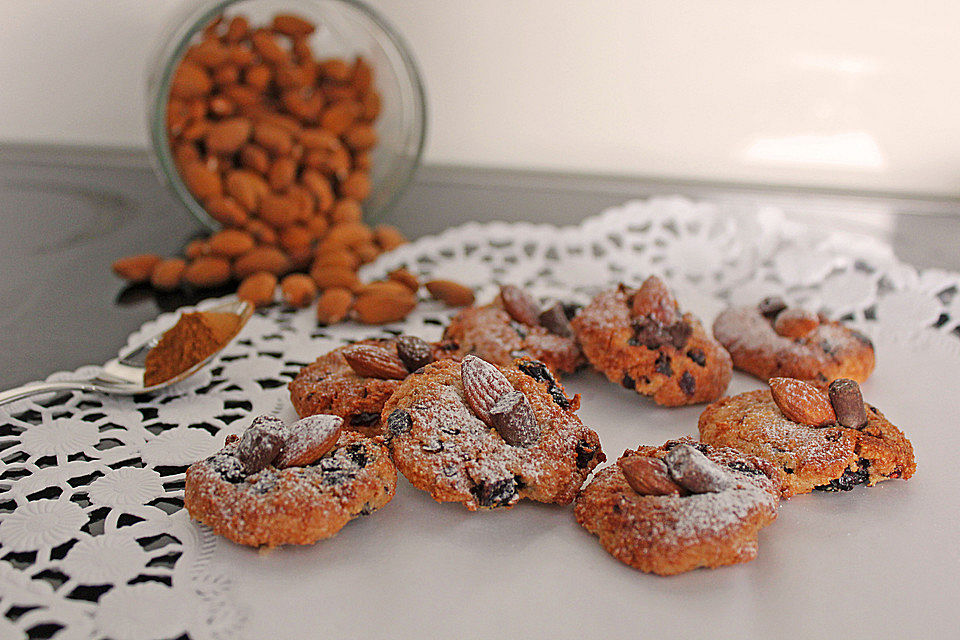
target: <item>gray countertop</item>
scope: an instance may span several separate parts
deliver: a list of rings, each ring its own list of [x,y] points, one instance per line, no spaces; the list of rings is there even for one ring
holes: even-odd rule
[[[144,251],[174,256],[201,228],[155,178],[144,152],[106,149],[10,147],[0,150],[0,274],[0,344],[0,389],[43,377],[53,372],[106,361],[123,345],[128,334],[160,311],[184,301],[175,297],[156,298],[141,291],[126,289],[109,271],[115,258]],[[466,221],[523,220],[561,224],[574,223],[628,199],[675,193],[733,208],[773,206],[783,209],[787,219],[801,221],[826,229],[858,231],[889,242],[899,259],[922,268],[960,269],[960,199],[931,199],[920,196],[834,192],[753,185],[727,185],[609,176],[596,176],[471,167],[425,166],[395,208],[375,222],[393,223],[413,239]]]

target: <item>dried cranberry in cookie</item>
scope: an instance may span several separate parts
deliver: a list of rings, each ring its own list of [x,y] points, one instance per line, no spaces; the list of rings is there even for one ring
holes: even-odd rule
[[[617,559],[639,570],[664,575],[671,575],[702,567],[711,568],[753,560],[758,553],[758,531],[776,520],[782,473],[764,461],[728,448],[715,448],[686,439],[666,442],[662,447],[642,447],[636,451],[627,450],[616,464],[600,469],[576,499],[575,512],[578,523],[599,538],[601,545]]]
[[[815,489],[827,491],[849,490],[858,484],[873,485],[880,481],[893,478],[911,478],[916,468],[912,446],[904,434],[872,406],[864,404],[854,381],[849,380],[836,387],[828,400],[823,393],[801,381],[791,380],[788,388],[806,388],[822,395],[815,402],[816,406],[806,404],[808,398],[804,396],[803,402],[777,400],[770,389],[748,392],[723,399],[708,406],[699,418],[700,440],[715,446],[728,446],[769,461],[784,472],[783,497],[809,492]],[[820,416],[825,409],[836,413],[834,422],[824,426]]]
[[[184,503],[191,517],[211,527],[214,532],[239,544],[270,547],[286,544],[309,544],[333,535],[354,517],[371,513],[388,503],[395,494],[397,475],[386,449],[374,440],[353,432],[340,432],[341,418],[334,416],[314,416],[289,427],[270,417],[259,417],[240,438],[231,437],[219,452],[190,466],[186,472]]]
[[[656,403],[666,406],[677,406],[712,401],[721,396],[729,383],[732,367],[729,355],[704,329],[698,318],[689,313],[681,313],[676,301],[659,277],[651,276],[636,290],[623,286],[600,294],[573,319],[572,325],[590,364],[614,382],[643,395],[652,396]]]
[[[859,382],[865,381],[874,369],[875,357],[872,343],[866,336],[842,324],[797,307],[789,307],[780,297],[764,298],[757,306],[729,308],[718,315],[713,325],[713,335],[730,353],[734,367],[766,381],[776,376],[804,380],[823,388],[836,378],[849,378]]]
[[[382,422],[388,425],[384,437],[399,471],[416,487],[428,492],[437,501],[460,502],[471,510],[511,506],[523,498],[558,504],[569,504],[592,469],[605,459],[597,434],[582,424],[574,412],[579,400],[567,398],[544,364],[528,360],[506,367],[498,367],[469,355],[463,362],[439,361],[428,365],[418,375],[407,378],[383,408]]]
[[[380,435],[383,431],[380,416],[384,403],[400,385],[400,380],[416,370],[421,361],[455,357],[455,353],[436,343],[430,343],[408,336],[396,338],[363,341],[333,350],[302,369],[288,386],[293,406],[301,417],[317,414],[333,414],[344,418],[344,429],[357,431],[369,435]]]
[[[531,357],[546,364],[553,371],[559,373],[572,373],[584,363],[583,355],[570,327],[566,307],[558,302],[543,312],[528,293],[512,285],[505,285],[493,303],[485,306],[465,309],[451,320],[444,332],[444,341],[456,347],[456,353],[461,356],[472,354],[496,365],[508,366],[518,357]]]

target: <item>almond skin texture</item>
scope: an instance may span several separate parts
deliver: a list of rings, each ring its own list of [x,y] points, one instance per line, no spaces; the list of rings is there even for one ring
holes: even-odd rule
[[[649,316],[666,325],[674,324],[680,317],[678,305],[675,299],[661,279],[656,276],[650,276],[642,284],[634,296],[632,304],[632,312],[634,316],[639,317]]]
[[[276,31],[291,38],[304,37],[310,35],[315,29],[314,24],[303,18],[297,15],[291,14],[278,14],[273,17],[272,28]]]
[[[521,289],[513,285],[503,285],[500,291],[500,297],[504,308],[513,319],[523,324],[534,326],[539,323],[540,308],[530,295]]]
[[[306,417],[285,428],[283,448],[273,464],[278,468],[286,468],[296,466],[305,466],[317,460],[331,450],[339,439],[341,433],[343,420],[338,416],[318,414]]]
[[[324,266],[318,267],[315,266],[311,271],[311,276],[314,280],[320,289],[335,288],[342,288],[354,291],[358,290],[361,286],[360,281],[356,274],[353,270],[343,267],[328,267]]]
[[[475,298],[473,290],[463,285],[453,281],[447,280],[432,280],[425,283],[426,288],[432,297],[442,302],[448,306],[455,307],[467,306],[473,304]]]
[[[374,239],[383,251],[390,251],[406,243],[407,239],[397,228],[389,225],[378,225],[374,230]]]
[[[346,361],[357,374],[364,377],[401,380],[407,377],[408,371],[398,356],[384,348],[372,345],[354,345],[343,350],[342,354]]]
[[[206,132],[205,141],[207,151],[217,154],[232,154],[238,151],[243,144],[247,141],[251,133],[252,125],[248,118],[239,117],[220,121],[210,126]]]
[[[416,275],[404,268],[399,268],[388,273],[388,279],[396,281],[408,288],[411,292],[416,293],[419,289],[419,280]]]
[[[183,280],[189,284],[199,288],[207,288],[221,285],[229,281],[231,276],[230,263],[225,259],[212,256],[202,256],[188,265],[183,272]]]
[[[185,164],[181,169],[181,174],[185,184],[190,192],[199,200],[204,200],[208,198],[221,195],[223,186],[217,173],[207,168],[203,163],[197,161]]]
[[[285,274],[290,268],[289,258],[281,251],[275,247],[261,246],[254,249],[241,256],[234,262],[233,269],[234,277],[242,279],[251,274],[260,271],[266,271],[278,276]]]
[[[820,323],[817,315],[800,308],[787,308],[778,314],[774,322],[774,329],[777,334],[783,337],[790,338],[802,338],[817,328]]]
[[[236,229],[224,229],[211,236],[208,240],[208,244],[211,252],[216,255],[228,258],[233,258],[238,257],[252,250],[255,246],[255,240],[250,234],[244,231]]]
[[[340,288],[330,288],[323,291],[318,300],[316,310],[317,320],[319,324],[324,325],[336,324],[343,321],[347,316],[354,299],[353,295],[348,289]]]
[[[353,310],[358,320],[366,324],[383,324],[402,320],[416,307],[416,297],[412,294],[399,295],[392,293],[369,293],[358,297],[354,303]]]
[[[277,284],[277,279],[276,275],[264,271],[260,271],[247,276],[240,284],[237,291],[237,295],[240,299],[248,301],[256,307],[263,307],[272,304],[274,300],[274,295]]]
[[[281,280],[280,285],[282,296],[285,302],[289,305],[296,308],[304,308],[312,304],[317,294],[317,286],[309,275],[294,273],[286,276]]]
[[[837,418],[828,395],[810,384],[796,379],[775,377],[770,379],[769,383],[773,399],[785,417],[797,423],[814,427],[820,427],[835,423]]]
[[[150,279],[154,269],[161,260],[160,256],[153,254],[142,254],[121,258],[113,262],[112,269],[115,274],[125,280],[132,282],[145,282]]]
[[[461,377],[465,397],[469,405],[474,412],[485,424],[492,426],[490,412],[502,396],[515,390],[509,381],[497,367],[473,355],[468,355],[463,360],[461,366]]]
[[[160,261],[154,268],[150,278],[151,285],[156,289],[164,291],[170,291],[175,289],[180,285],[184,271],[186,267],[186,261],[180,258],[172,258]]]
[[[227,227],[239,227],[245,224],[248,219],[248,213],[233,199],[226,196],[215,196],[206,200],[204,204],[206,210],[211,217],[221,224]]]
[[[629,485],[640,495],[683,495],[687,492],[671,478],[666,464],[658,458],[643,456],[629,456],[616,461]]]

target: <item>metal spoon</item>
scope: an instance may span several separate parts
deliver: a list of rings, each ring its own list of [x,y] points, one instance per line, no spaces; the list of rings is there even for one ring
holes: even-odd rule
[[[202,311],[234,313],[239,316],[239,323],[235,334],[218,350],[180,374],[161,383],[150,386],[144,386],[144,368],[146,355],[158,342],[163,333],[151,337],[141,344],[133,346],[123,352],[117,357],[105,363],[97,374],[87,379],[40,382],[30,383],[0,393],[0,406],[30,396],[55,391],[77,390],[119,395],[131,395],[158,391],[187,378],[206,366],[215,356],[234,340],[253,313],[253,306],[244,300],[234,300]]]

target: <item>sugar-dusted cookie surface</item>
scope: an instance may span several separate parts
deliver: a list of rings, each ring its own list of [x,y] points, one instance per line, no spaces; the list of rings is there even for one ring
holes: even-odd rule
[[[321,442],[330,432],[308,433],[299,438],[288,433],[280,436],[281,444],[271,444],[270,433],[284,434],[284,427],[267,425],[258,438],[231,438],[219,452],[190,466],[186,472],[185,507],[193,518],[211,527],[214,532],[240,544],[271,547],[286,544],[309,544],[334,535],[353,518],[371,513],[387,504],[396,493],[397,474],[386,450],[381,444],[356,432],[338,430],[336,442]],[[328,449],[322,456],[310,458],[323,448]],[[313,416],[317,418],[341,418],[330,416]],[[256,422],[250,429],[258,430]]]
[[[636,451],[627,450],[617,463],[600,469],[576,499],[575,513],[578,523],[598,537],[603,548],[619,560],[639,570],[664,575],[671,575],[702,567],[711,568],[753,560],[758,552],[758,531],[776,520],[780,489],[780,471],[764,461],[728,448],[714,448],[685,438],[669,441],[660,447],[642,447]]]
[[[437,501],[461,502],[469,509],[508,507],[523,498],[550,503],[569,504],[592,469],[605,459],[597,433],[583,425],[575,413],[580,398],[568,399],[546,366],[534,360],[521,360],[509,367],[498,367],[468,355],[462,363],[447,360],[435,362],[406,379],[384,408],[385,439],[399,471],[417,488],[427,491]]]
[[[467,308],[453,318],[444,333],[444,340],[455,347],[457,354],[461,356],[472,354],[494,364],[510,366],[515,358],[526,356],[543,362],[553,371],[560,374],[571,373],[584,364],[584,357],[569,325],[569,321],[562,305],[556,304],[545,310],[527,294],[520,289],[508,285],[502,288],[500,293],[492,303],[484,306]]]
[[[398,340],[411,340],[406,335],[398,338],[366,340],[332,350],[301,370],[288,386],[293,406],[301,417],[317,414],[333,414],[344,418],[344,428],[372,436],[382,433],[380,418],[384,403],[400,385],[402,377],[422,365],[408,358],[405,364],[400,356],[401,347]],[[394,358],[400,359],[403,366],[402,376],[389,371],[385,374],[363,369],[358,372],[344,356],[358,346],[366,346],[384,349]],[[425,344],[429,350],[429,360],[451,356],[451,352],[434,343],[419,342],[419,349],[423,350]]]
[[[863,404],[863,418],[857,426],[843,426],[839,415],[822,427],[797,421],[822,422],[818,412],[816,419],[804,420],[804,416],[812,412],[809,401],[798,409],[786,404],[786,413],[775,400],[771,389],[763,389],[725,398],[708,406],[699,418],[700,440],[715,446],[728,446],[769,461],[784,472],[783,497],[809,492],[815,489],[829,491],[848,490],[859,484],[873,485],[882,480],[912,477],[916,467],[912,446],[904,434],[871,405]],[[775,384],[784,378],[775,378],[770,381]],[[788,392],[798,384],[787,386]]]
[[[718,315],[713,324],[713,334],[731,355],[734,367],[749,373],[765,381],[773,377],[789,377],[808,381],[819,386],[825,386],[835,379],[847,377],[861,383],[868,378],[875,366],[875,355],[872,343],[867,337],[843,324],[798,308],[789,308],[780,298],[765,298],[759,305],[726,309]]]
[[[572,324],[590,364],[614,382],[643,395],[651,396],[656,403],[667,406],[678,406],[712,401],[720,397],[730,381],[732,370],[730,357],[720,344],[705,331],[699,319],[689,313],[681,313],[675,300],[658,277],[652,276],[637,290],[621,285],[616,289],[601,293],[573,319]]]

